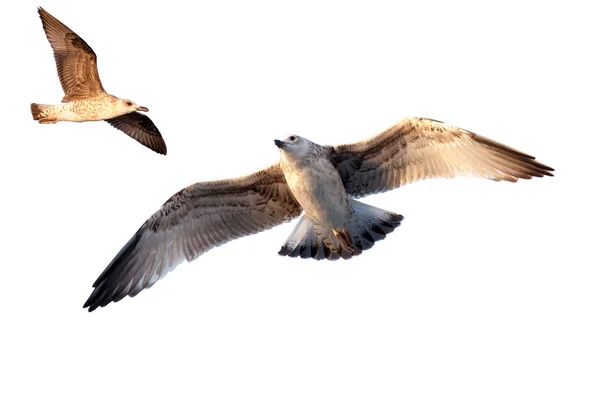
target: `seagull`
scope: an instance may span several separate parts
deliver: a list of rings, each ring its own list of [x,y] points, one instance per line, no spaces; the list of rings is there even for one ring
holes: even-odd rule
[[[167,150],[166,145],[159,131],[151,120],[146,116],[137,111],[149,111],[147,107],[140,106],[131,100],[119,98],[109,94],[104,90],[98,74],[96,55],[92,49],[84,40],[40,6],[38,12],[42,21],[44,30],[53,50],[59,78],[65,95],[61,101],[66,104],[55,105],[31,103],[32,118],[42,124],[52,124],[62,121],[70,121],[79,122],[104,120],[114,127],[122,131],[145,146],[158,153],[166,155]]]
[[[279,255],[320,260],[349,259],[372,247],[402,223],[403,215],[377,208],[355,200],[362,197],[391,190],[415,181],[431,178],[453,178],[460,175],[480,177],[496,181],[514,181],[552,175],[553,169],[537,161],[531,156],[469,131],[434,120],[422,118],[405,118],[376,136],[358,143],[333,146],[322,146],[296,135],[274,142],[281,152],[278,163],[252,174],[232,179],[197,183],[183,189],[174,195],[144,223],[110,263],[93,285],[94,289],[84,306],[91,311],[151,287],[184,260],[190,262],[209,250],[237,238],[260,232],[301,216],[299,221],[279,251]]]

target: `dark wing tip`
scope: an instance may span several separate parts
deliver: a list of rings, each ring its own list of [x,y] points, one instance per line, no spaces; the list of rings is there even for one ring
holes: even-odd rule
[[[158,153],[166,156],[167,154],[167,148],[163,138],[161,137],[155,147],[151,149]]]
[[[89,313],[95,310],[99,307],[103,307],[101,304],[104,297],[103,295],[96,295],[96,290],[94,290],[94,291],[90,296],[83,306],[84,309],[87,308]]]
[[[167,146],[160,132],[150,118],[143,114],[138,112],[132,112],[118,117],[105,120],[109,124],[125,133],[143,145],[157,153],[164,155],[167,155]]]
[[[510,181],[516,182],[519,179],[530,179],[533,177],[554,176],[551,171],[555,169],[538,161],[535,157],[495,141],[485,137],[470,132],[475,141],[487,147],[494,155],[499,157],[508,163],[507,167],[512,170],[515,179]],[[517,168],[521,174],[517,173]]]
[[[129,241],[122,248],[92,285],[95,288],[83,306],[84,309],[89,307],[88,311],[91,312],[99,307],[103,307],[112,302],[117,302],[127,295],[134,296],[128,288],[126,276],[128,272],[125,268],[130,261],[142,235],[145,225],[143,225]]]
[[[554,172],[555,170],[555,169],[539,162],[536,159],[536,163],[540,166],[539,167],[545,170],[544,174],[548,176],[555,176],[550,172]]]
[[[83,306],[84,310],[85,308],[89,309],[86,311],[91,312],[95,310],[100,306],[100,301],[99,303],[95,297],[93,300],[91,295]]]

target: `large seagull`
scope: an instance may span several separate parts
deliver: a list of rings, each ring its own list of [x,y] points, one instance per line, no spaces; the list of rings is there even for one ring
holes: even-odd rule
[[[210,249],[240,237],[260,232],[303,215],[278,253],[283,256],[331,260],[351,258],[370,248],[401,224],[403,216],[354,200],[361,197],[390,190],[415,181],[430,178],[452,178],[461,175],[482,177],[496,181],[514,181],[552,175],[553,169],[537,161],[531,156],[466,130],[429,119],[419,118],[406,118],[383,132],[367,140],[353,144],[333,146],[322,146],[299,136],[290,136],[284,140],[275,140],[281,155],[279,163],[249,175],[227,180],[197,183],[179,191],[148,219],[115,257],[93,285],[94,289],[84,306],[91,311],[151,287],[184,260],[191,261]]]
[[[150,119],[137,111],[150,111],[145,107],[139,106],[133,101],[116,97],[107,93],[102,86],[97,69],[96,55],[90,46],[80,37],[57,19],[40,7],[38,11],[47,37],[52,47],[60,81],[65,94],[61,102],[66,104],[54,105],[31,103],[31,110],[33,118],[42,124],[52,124],[62,121],[70,121],[79,122],[104,120],[152,150],[161,154],[166,154],[167,150],[166,145],[159,131]]]

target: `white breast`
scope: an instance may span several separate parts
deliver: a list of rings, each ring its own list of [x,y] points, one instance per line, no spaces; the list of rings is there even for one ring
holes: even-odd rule
[[[286,180],[292,192],[307,214],[312,221],[335,228],[343,226],[347,220],[351,209],[349,200],[337,171],[327,159],[321,159],[299,165],[282,165]]]

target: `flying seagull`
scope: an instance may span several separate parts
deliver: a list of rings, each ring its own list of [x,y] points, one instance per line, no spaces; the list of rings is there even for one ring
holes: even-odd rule
[[[66,104],[54,105],[31,103],[31,111],[34,119],[43,124],[52,124],[62,121],[72,121],[79,122],[104,120],[150,149],[161,154],[167,154],[166,145],[159,131],[150,119],[137,111],[148,112],[148,108],[140,106],[131,100],[121,99],[106,92],[101,83],[97,68],[96,55],[90,46],[80,37],[57,19],[40,7],[38,11],[47,37],[52,47],[60,81],[65,94],[61,102]]]
[[[290,136],[285,140],[275,140],[281,155],[279,163],[249,175],[227,180],[197,183],[179,191],[146,221],[110,263],[93,285],[94,289],[84,306],[91,311],[151,287],[184,260],[191,261],[210,249],[240,237],[260,232],[293,219],[305,212],[278,253],[284,256],[331,260],[351,258],[370,248],[401,224],[403,216],[354,200],[367,195],[384,192],[418,180],[437,177],[452,178],[459,175],[476,176],[498,181],[514,181],[552,175],[553,169],[536,161],[534,157],[463,129],[430,119],[406,118],[383,132],[367,140],[353,144],[333,146],[322,146],[299,136]]]

